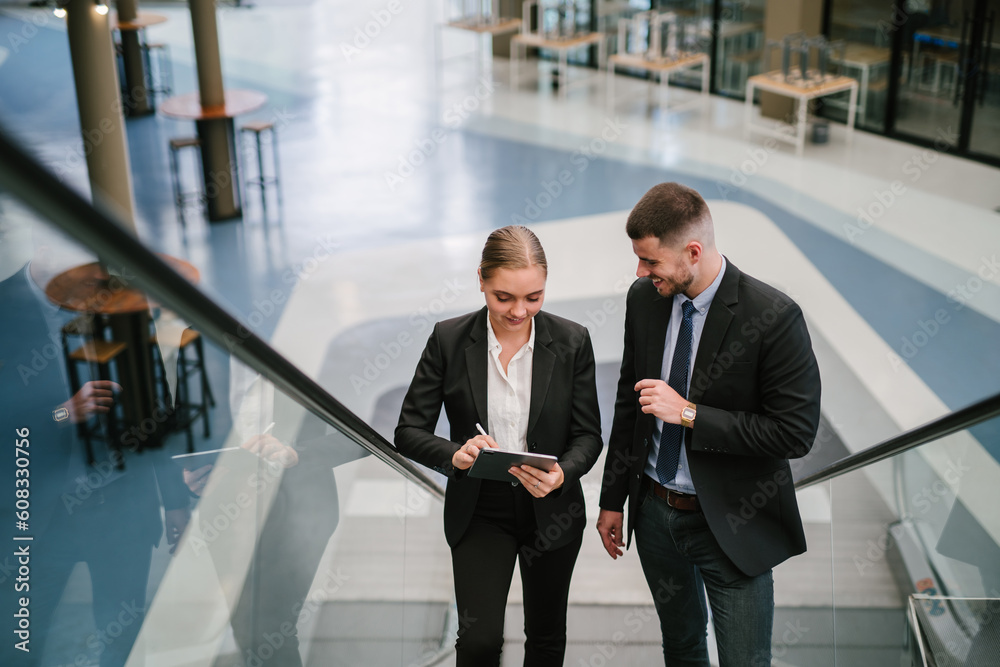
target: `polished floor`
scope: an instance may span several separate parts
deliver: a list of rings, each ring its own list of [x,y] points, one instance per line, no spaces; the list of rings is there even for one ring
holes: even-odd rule
[[[824,376],[824,418],[848,452],[857,450],[1000,390],[1000,170],[857,131],[847,146],[842,126],[834,126],[829,144],[811,145],[797,158],[792,148],[743,139],[743,104],[719,98],[671,114],[649,104],[644,83],[619,77],[613,102],[606,97],[604,73],[573,70],[582,83],[561,97],[548,81],[549,66],[528,65],[513,89],[509,62],[499,59],[482,69],[472,57],[435,64],[434,40],[441,2],[410,2],[366,40],[357,38],[385,2],[258,2],[254,8],[219,7],[219,25],[226,85],[267,92],[269,105],[248,118],[275,120],[279,135],[284,205],[279,220],[271,198],[268,222],[255,192],[248,199],[243,221],[209,224],[191,210],[186,230],[178,224],[166,165],[168,138],[193,134],[193,126],[156,115],[127,121],[140,236],[151,248],[189,259],[203,272],[201,286],[345,404],[389,437],[398,405],[432,322],[483,305],[475,279],[476,257],[489,230],[515,221],[535,228],[550,258],[546,308],[589,325],[607,397],[620,356],[623,298],[636,266],[623,227],[628,211],[651,184],[679,180],[701,191],[712,209],[722,250],[738,267],[792,294],[806,314]],[[410,502],[406,489],[370,459],[337,469],[344,519],[327,557],[356,575],[340,593],[345,601],[397,599],[448,601],[450,582],[437,503]],[[0,34],[32,34],[4,47],[0,63],[0,121],[67,182],[86,190],[66,33],[61,23],[38,10],[0,9]],[[598,552],[596,535],[588,536],[573,592],[577,604],[646,605],[649,596],[634,558],[613,564]],[[195,90],[190,19],[182,5],[143,3],[170,20],[148,30],[149,40],[169,44],[177,93]],[[1000,477],[1000,430],[995,422],[954,438],[972,468],[963,485]],[[830,553],[832,507],[827,489],[816,489],[801,500],[818,561],[847,560],[863,539]],[[793,583],[779,590],[779,606],[808,607],[819,595],[804,582],[831,590],[804,559],[789,564]],[[890,482],[868,479],[873,537],[891,514],[894,500]],[[900,599],[885,571],[876,584],[856,591],[858,604],[897,608]],[[993,505],[983,498],[969,508],[996,540],[1000,529]],[[476,49],[472,35],[445,31],[444,56]],[[400,547],[370,519],[378,513],[406,545],[407,562],[399,566]],[[212,369],[218,383],[227,381],[227,357],[216,349]],[[364,571],[374,554],[394,576]],[[589,511],[596,511],[597,474],[588,479]],[[219,624],[218,614],[206,607],[204,621]],[[172,603],[165,586],[155,604]],[[611,405],[605,397],[602,417],[609,422]],[[694,96],[677,90],[672,102]]]

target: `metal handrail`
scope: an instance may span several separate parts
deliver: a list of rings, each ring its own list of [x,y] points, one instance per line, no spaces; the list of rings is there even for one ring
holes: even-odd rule
[[[135,276],[137,283],[188,321],[201,333],[223,346],[243,362],[263,375],[283,392],[431,494],[443,500],[444,489],[422,469],[398,453],[386,439],[240,322],[173,270],[161,259],[128,233],[115,213],[97,208],[61,182],[12,141],[4,130],[0,129],[0,186],[37,213],[98,254],[103,261],[116,267],[122,267]]]
[[[799,489],[818,484],[877,462],[954,433],[964,430],[995,417],[1000,416],[1000,393],[900,434],[864,450],[843,458],[796,482],[795,487]]]

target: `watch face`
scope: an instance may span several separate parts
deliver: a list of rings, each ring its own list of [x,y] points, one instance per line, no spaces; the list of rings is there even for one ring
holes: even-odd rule
[[[59,408],[53,412],[53,419],[58,422],[65,421],[69,416],[69,411],[65,408]]]
[[[696,415],[696,411],[690,407],[685,407],[682,411],[681,415],[683,419],[689,420],[693,419]]]

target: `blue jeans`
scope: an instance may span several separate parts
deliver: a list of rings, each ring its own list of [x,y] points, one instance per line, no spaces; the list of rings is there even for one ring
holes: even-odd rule
[[[663,639],[664,663],[669,667],[708,667],[706,591],[712,611],[721,667],[771,665],[770,649],[774,607],[771,570],[752,578],[741,572],[722,551],[700,511],[686,511],[673,508],[648,490],[640,505],[635,527],[636,545],[645,577],[653,595]]]

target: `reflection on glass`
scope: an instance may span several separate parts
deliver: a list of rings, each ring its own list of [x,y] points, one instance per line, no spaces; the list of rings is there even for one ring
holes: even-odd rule
[[[717,43],[715,55],[716,65],[716,87],[720,93],[730,95],[741,99],[745,97],[746,79],[761,72],[764,42],[764,22],[765,0],[748,0],[744,2],[724,2],[717,30]],[[711,3],[705,1],[704,5],[710,7]]]
[[[898,131],[938,142],[940,148],[957,144],[962,110],[959,86],[959,55],[966,46],[969,16],[962,7],[971,3],[929,1],[914,3],[904,21],[897,22],[902,33],[904,64],[900,76],[895,126]],[[963,20],[967,25],[963,33]]]
[[[772,657],[775,665],[808,665],[812,667],[834,667],[834,604],[835,600],[834,577],[835,551],[831,549],[831,499],[831,483],[826,483],[797,492],[797,498],[807,545],[807,552],[774,567],[775,608],[772,635]],[[796,475],[804,458],[790,461],[792,473]],[[819,438],[811,451],[815,453],[823,445]]]
[[[931,649],[939,664],[990,665],[1000,660],[1000,558],[1000,524],[995,509],[995,491],[998,479],[997,446],[1000,420],[992,420],[960,434],[907,453],[896,465],[906,531],[901,539],[913,549],[914,588],[919,596],[912,604],[920,627],[914,630]]]
[[[711,53],[713,35],[712,4],[711,0],[663,0],[653,3],[653,9],[659,12],[669,12],[676,15],[677,32],[680,36],[677,48],[683,51],[703,53]],[[701,89],[701,70],[680,70],[670,74],[672,83]],[[742,6],[731,8],[728,17],[719,24],[719,37],[730,32],[736,16],[741,16]],[[666,45],[668,41],[667,35],[661,35],[661,44]]]
[[[0,427],[11,448],[3,459],[3,515],[12,519],[7,525],[8,544],[15,545],[4,563],[4,571],[19,576],[14,586],[17,609],[4,609],[8,637],[18,636],[18,643],[3,642],[2,664],[124,664],[141,630],[147,609],[147,587],[155,549],[165,536],[164,554],[174,553],[189,518],[188,497],[179,469],[171,463],[165,448],[146,448],[143,443],[158,444],[173,416],[152,398],[160,384],[147,374],[142,388],[133,382],[142,372],[128,345],[108,336],[132,334],[135,316],[149,313],[142,295],[128,285],[127,270],[112,275],[93,265],[93,258],[6,200],[0,214],[0,299],[5,315],[0,334]],[[82,267],[84,276],[73,282],[59,278]],[[81,586],[77,563],[85,563],[88,581]]]
[[[743,98],[747,78],[761,71],[764,28],[764,0],[750,0],[722,3],[719,23],[713,23],[713,0],[659,0],[654,2],[635,0],[630,2],[608,3],[599,10],[599,27],[611,40],[610,53],[623,53],[625,47],[617,44],[619,19],[633,17],[637,12],[649,10],[674,13],[680,26],[678,33],[683,35],[683,41],[677,45],[680,50],[712,54],[713,40],[717,47],[713,57],[716,63],[715,89],[720,93]],[[679,71],[671,75],[671,81],[695,88],[700,88],[700,71]]]
[[[843,74],[857,79],[859,83],[859,94],[856,126],[877,131],[883,131],[888,86],[894,13],[885,4],[876,0],[833,0],[830,15],[830,39],[835,40],[846,40],[846,48],[842,58],[838,55],[832,63]],[[826,100],[827,116],[846,122],[846,100]]]
[[[343,582],[343,574],[330,562],[324,569],[319,566],[339,519],[338,496],[332,469],[364,455],[367,451],[338,435],[327,434],[328,426],[280,393],[266,380],[242,364],[231,359],[229,397],[233,428],[223,447],[199,455],[178,457],[188,489],[200,498],[197,525],[185,546],[183,565],[202,567],[210,561],[230,611],[230,622],[237,649],[247,664],[293,666],[302,665],[297,627],[304,611],[313,616],[326,598],[335,594]],[[308,599],[315,578],[317,585]]]
[[[0,649],[1,665],[95,665],[192,664],[301,665],[306,651],[320,664],[331,664],[330,655],[350,656],[345,664],[382,664],[376,653],[388,647],[406,663],[418,658],[425,644],[404,639],[405,602],[407,513],[392,508],[430,507],[430,497],[406,493],[407,484],[388,472],[389,486],[404,493],[381,519],[354,520],[355,539],[336,540],[335,529],[343,526],[335,470],[368,452],[310,413],[140,291],[127,267],[94,265],[95,257],[5,199],[0,202],[0,306],[5,314],[0,333],[0,423],[9,447],[2,459],[3,491],[0,501],[8,546],[0,560],[6,637]],[[353,639],[359,614],[368,614],[378,631],[364,640]],[[394,496],[385,492],[359,496],[362,510]],[[364,538],[363,530],[377,525],[381,547]],[[443,605],[433,623],[434,646],[439,645]],[[377,476],[388,471],[373,459],[365,459]],[[84,272],[75,283],[64,278]]]
[[[997,448],[1000,420],[995,420],[939,440],[834,480],[833,485],[835,579],[837,646],[851,646],[867,659],[879,658],[881,664],[893,664],[925,654],[934,656],[935,664],[962,665],[995,665],[1000,658],[1000,636],[997,623],[1000,607],[1000,521],[996,511],[996,489],[1000,479],[1000,452]]]
[[[565,39],[591,32],[591,3],[584,0],[537,0],[537,23],[539,31],[545,35],[547,39]],[[589,65],[590,49],[572,49],[568,55],[568,62],[577,65]],[[540,49],[541,57],[554,60],[558,60],[558,53],[545,49]],[[558,85],[558,79],[553,77],[553,84]],[[522,13],[519,8],[518,16]]]
[[[980,48],[982,66],[978,68],[975,75],[977,88],[970,141],[970,151],[994,158],[1000,157],[1000,30],[995,23],[1000,16],[1000,0],[989,0],[985,14],[986,18]]]

